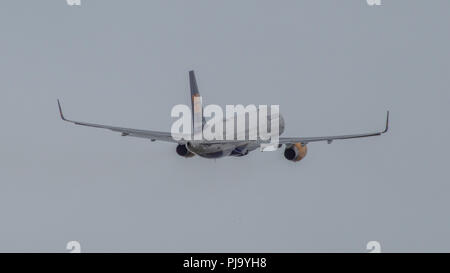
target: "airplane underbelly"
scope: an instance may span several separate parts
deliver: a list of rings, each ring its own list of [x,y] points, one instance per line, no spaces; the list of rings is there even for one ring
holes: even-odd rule
[[[208,158],[219,158],[224,157],[230,155],[233,148],[234,147],[228,147],[228,145],[216,144],[193,144],[189,143],[186,145],[189,151],[201,157]]]

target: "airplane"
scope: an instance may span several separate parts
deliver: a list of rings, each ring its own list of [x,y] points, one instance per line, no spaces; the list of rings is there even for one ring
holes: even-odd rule
[[[195,155],[205,158],[213,159],[230,156],[237,157],[245,156],[250,152],[260,148],[262,144],[268,142],[261,139],[253,140],[194,140],[190,141],[183,138],[179,140],[174,139],[170,132],[166,132],[127,128],[105,125],[76,121],[66,119],[63,113],[60,101],[57,99],[60,116],[63,121],[70,122],[77,125],[106,129],[121,133],[122,136],[129,136],[149,139],[152,141],[160,141],[169,142],[177,144],[176,152],[180,157],[189,158]],[[329,136],[307,137],[281,137],[285,127],[284,119],[280,113],[276,118],[279,123],[279,129],[278,148],[285,144],[284,156],[288,161],[297,162],[305,158],[307,151],[307,143],[325,141],[330,144],[335,140],[340,140],[378,136],[387,132],[389,127],[389,111],[387,111],[386,122],[384,130],[367,133],[345,135]],[[189,73],[189,77],[191,97],[192,121],[194,121],[194,116],[199,117],[202,121],[200,126],[205,126],[206,121],[202,114],[203,108],[200,101],[195,99],[201,96],[200,95],[194,71],[192,69]],[[267,122],[271,122],[275,118],[272,114],[267,114]],[[226,118],[225,123],[231,121]],[[245,128],[246,134],[249,128]],[[193,128],[194,131],[199,128]],[[194,122],[191,123],[195,126]]]

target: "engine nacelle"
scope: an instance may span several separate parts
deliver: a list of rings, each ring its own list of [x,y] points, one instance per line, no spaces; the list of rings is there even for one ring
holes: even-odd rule
[[[296,162],[301,160],[306,156],[307,152],[307,148],[306,144],[298,143],[294,143],[286,148],[284,152],[285,159]]]
[[[183,157],[190,158],[188,157],[193,157],[195,154],[189,151],[187,148],[185,144],[179,144],[176,149],[177,154]]]

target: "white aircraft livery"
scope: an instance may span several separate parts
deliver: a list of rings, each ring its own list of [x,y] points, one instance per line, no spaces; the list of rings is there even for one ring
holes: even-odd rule
[[[129,136],[149,139],[152,141],[163,141],[177,144],[176,151],[178,155],[188,158],[196,155],[206,158],[217,158],[229,156],[239,157],[246,155],[250,152],[260,148],[263,150],[275,150],[285,145],[284,155],[287,160],[295,162],[302,160],[307,155],[307,144],[311,142],[326,141],[330,144],[333,140],[338,140],[378,136],[387,132],[389,123],[389,111],[387,112],[385,130],[367,133],[331,136],[305,137],[281,137],[285,127],[284,119],[280,114],[256,109],[258,116],[258,130],[262,127],[269,129],[274,128],[273,124],[278,125],[278,130],[270,130],[267,137],[250,138],[251,131],[247,117],[252,113],[244,112],[243,117],[235,116],[230,117],[228,116],[224,119],[222,128],[229,128],[234,129],[235,125],[235,120],[244,120],[245,126],[232,130],[232,139],[229,138],[230,132],[223,132],[227,137],[216,139],[197,138],[192,135],[181,135],[181,137],[175,137],[173,133],[147,130],[126,128],[75,121],[66,119],[63,114],[59,99],[58,104],[61,119],[65,121],[79,125],[112,130],[120,133],[124,136]],[[190,134],[196,134],[211,130],[210,126],[214,126],[214,124],[207,121],[203,115],[203,107],[195,76],[194,71],[190,71],[189,76],[191,96],[191,111],[192,109]],[[244,138],[236,138],[236,135],[246,136]],[[263,116],[260,115],[264,112]]]

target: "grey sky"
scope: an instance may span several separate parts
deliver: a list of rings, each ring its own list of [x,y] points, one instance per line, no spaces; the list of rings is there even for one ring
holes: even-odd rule
[[[450,79],[449,1],[383,0],[381,7],[369,7],[364,0],[342,1],[270,1],[266,0],[226,1],[166,1],[82,0],[82,7],[68,7],[64,1],[2,1],[0,12],[0,117],[2,136],[0,147],[0,251],[64,251],[69,240],[80,240],[83,251],[148,251],[152,252],[215,251],[340,251],[365,252],[366,242],[379,240],[384,251],[450,251],[450,219],[448,215],[450,184],[448,172]],[[184,160],[175,153],[175,145],[123,137],[113,132],[70,125],[59,120],[55,98],[61,98],[67,118],[137,128],[170,131],[172,105],[189,102],[187,71],[196,69],[200,91],[206,104],[279,104],[287,126],[284,136],[315,136],[364,132],[383,128],[386,109],[391,111],[391,129],[388,135],[375,138],[310,144],[308,157],[297,164],[283,159],[283,151],[263,153],[255,152],[246,157],[209,160],[196,157]]]

